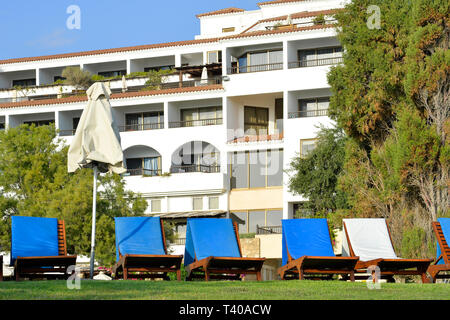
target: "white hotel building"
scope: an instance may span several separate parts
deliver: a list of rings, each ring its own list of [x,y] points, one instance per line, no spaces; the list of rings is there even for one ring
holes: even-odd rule
[[[0,60],[0,127],[6,128],[28,123],[45,124],[54,123],[61,136],[70,143],[79,118],[87,102],[86,95],[74,95],[73,87],[56,83],[65,67],[78,66],[94,74],[117,78],[107,81],[113,93],[110,101],[120,128],[122,145],[129,172],[125,179],[128,188],[143,195],[149,202],[147,213],[182,221],[187,217],[229,216],[238,221],[241,233],[262,233],[261,227],[281,226],[281,218],[291,218],[303,199],[289,192],[287,169],[292,158],[305,153],[313,147],[318,124],[330,125],[331,121],[327,116],[328,101],[331,94],[326,75],[330,67],[342,61],[341,47],[337,39],[332,13],[345,5],[342,0],[277,0],[258,3],[259,9],[250,11],[232,8],[197,15],[201,32],[193,40],[35,57]],[[120,77],[134,72],[172,68],[173,73],[165,77],[164,82],[158,90],[145,88],[146,77],[126,77],[126,86]],[[183,225],[179,224],[180,237],[184,237]],[[278,233],[280,228],[267,228]]]

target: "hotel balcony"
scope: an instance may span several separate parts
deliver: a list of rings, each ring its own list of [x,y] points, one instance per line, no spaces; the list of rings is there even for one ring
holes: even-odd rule
[[[170,169],[171,173],[190,173],[194,172],[211,173],[216,173],[220,172],[220,166],[218,165],[210,165],[196,164],[192,164],[190,165],[172,165]]]
[[[223,119],[221,118],[213,118],[211,119],[192,120],[184,121],[169,122],[169,128],[193,127],[202,126],[219,125],[223,124]]]
[[[339,64],[343,62],[343,57],[331,57],[329,58],[325,58],[310,60],[302,60],[290,62],[289,61],[288,66],[290,69],[295,68],[315,67],[322,66],[335,65]]]
[[[284,56],[283,45],[280,41],[276,43],[269,43],[267,44],[227,48],[227,74],[235,74],[259,72],[278,70],[283,69],[283,54]]]

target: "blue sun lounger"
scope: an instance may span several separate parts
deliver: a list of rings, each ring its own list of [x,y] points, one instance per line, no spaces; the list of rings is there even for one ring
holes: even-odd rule
[[[437,240],[437,249],[436,260],[433,265],[429,266],[427,271],[431,277],[431,282],[436,282],[436,279],[441,279],[450,278],[450,274],[440,274],[441,272],[450,271],[450,249],[449,245],[450,241],[450,218],[438,218],[437,222],[433,222],[432,224]]]
[[[261,269],[265,260],[264,258],[248,258],[242,257],[239,238],[236,225],[229,219],[207,218],[187,218],[187,224],[185,254],[185,260],[184,262],[187,273],[187,280],[194,278],[203,278],[207,281],[210,279],[220,279],[239,280],[241,274],[255,274],[258,281],[261,280]]]
[[[23,278],[37,278],[56,279],[60,278],[67,279],[70,275],[66,273],[68,267],[76,264],[77,255],[67,255],[65,228],[64,222],[54,218],[50,218],[19,216],[11,216],[11,266],[14,266],[15,279],[19,280]]]
[[[286,220],[282,220],[282,266],[277,270],[282,280],[295,278],[304,279],[306,275],[326,275],[331,278],[334,274],[349,275],[351,280],[354,281],[354,269],[359,257],[336,257],[333,250],[328,224],[326,219],[290,219]]]
[[[162,220],[158,217],[115,217],[115,224],[116,246],[116,254],[117,262],[113,268],[112,272],[117,280],[121,275],[125,281],[128,277],[137,278],[161,278],[167,280],[169,279],[167,275],[168,272],[176,272],[177,276],[177,280],[181,280],[181,273],[180,268],[183,255],[168,255],[167,251],[163,225]],[[131,277],[130,272],[135,273]]]

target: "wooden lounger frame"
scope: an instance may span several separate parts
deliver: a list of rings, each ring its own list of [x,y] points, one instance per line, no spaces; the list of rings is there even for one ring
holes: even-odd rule
[[[432,222],[432,226],[436,236],[439,246],[441,250],[441,254],[436,260],[434,264],[429,266],[427,270],[431,278],[431,282],[435,283],[437,278],[443,279],[450,278],[450,274],[438,274],[441,272],[450,271],[450,248],[447,242],[443,233],[442,228],[439,222]],[[442,259],[444,262],[444,264],[436,264]]]
[[[65,224],[63,220],[58,220],[57,230],[58,232],[58,256],[21,257],[17,257],[14,264],[14,272],[16,281],[26,278],[32,279],[35,278],[58,279],[66,279],[71,275],[67,274],[67,267],[76,264],[77,255],[67,255]]]
[[[305,275],[313,275],[317,278],[322,279],[326,276],[325,278],[331,279],[334,274],[344,275],[346,279],[349,275],[351,281],[355,280],[354,274],[355,274],[354,269],[359,257],[341,257],[319,256],[304,256],[294,260],[290,254],[288,248],[286,248],[287,252],[288,260],[287,264],[278,269],[278,273],[282,280],[294,279],[298,278],[300,280],[305,279]],[[332,244],[330,231],[328,226],[331,246]]]
[[[355,273],[367,273],[367,269],[371,266],[378,266],[380,270],[380,277],[384,276],[388,278],[388,281],[393,281],[393,275],[417,275],[421,276],[422,282],[427,283],[428,282],[427,271],[428,266],[434,259],[386,259],[380,258],[367,261],[358,261],[355,267]],[[350,254],[353,258],[355,256],[347,230],[345,222],[343,222],[344,231],[346,236]],[[391,243],[392,245],[392,238],[386,219],[385,221]],[[373,269],[372,274],[373,281],[375,282],[376,271]]]
[[[241,280],[240,274],[255,274],[258,281],[261,281],[261,270],[266,258],[246,258],[242,256],[240,241],[237,224],[233,221],[233,225],[237,243],[241,257],[221,257],[211,256],[198,261],[196,256],[194,262],[185,267],[187,274],[186,280],[189,281],[195,278],[204,278],[205,282],[211,279],[236,280]]]
[[[181,262],[184,256],[180,255],[168,255],[167,250],[164,229],[162,218],[160,220],[161,229],[165,254],[166,255],[151,255],[129,254],[122,255],[119,249],[119,260],[115,265],[112,270],[115,279],[119,279],[121,276],[125,281],[130,277],[134,279],[157,278],[161,278],[165,280],[169,280],[167,273],[170,272],[176,272],[177,280],[181,281]],[[137,272],[140,274],[134,274],[130,275],[130,272]]]

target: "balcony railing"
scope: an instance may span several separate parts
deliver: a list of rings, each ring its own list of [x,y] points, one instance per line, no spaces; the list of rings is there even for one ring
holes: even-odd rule
[[[76,129],[71,129],[69,130],[59,130],[59,135],[62,136],[74,136],[76,131]]]
[[[155,86],[147,85],[130,86],[124,90],[121,88],[116,88],[112,89],[112,93],[121,93],[122,91],[129,92],[136,92],[150,90],[158,90],[179,88],[194,87],[222,84],[222,77],[214,77],[202,80],[196,80],[180,81],[163,83],[158,86],[159,88],[155,89]],[[0,103],[6,103],[26,101],[42,100],[47,99],[54,99],[65,98],[73,96],[86,96],[86,93],[81,90],[76,92],[68,92],[60,94],[54,94],[35,96],[31,95],[27,96],[0,98]],[[60,85],[56,86],[54,87],[60,87]]]
[[[119,131],[122,132],[139,131],[152,130],[159,129],[163,129],[164,127],[164,123],[144,123],[140,124],[135,124],[129,125],[119,126]]]
[[[289,62],[288,64],[288,68],[294,68],[313,67],[331,65],[335,65],[343,62],[343,58],[341,57],[333,57],[331,58],[327,58],[312,60],[304,60]]]
[[[140,168],[136,168],[138,169],[127,169],[127,172],[124,174],[122,175],[127,176],[160,176],[162,172],[162,170],[160,169],[155,170]]]
[[[297,118],[310,117],[327,116],[328,114],[328,109],[321,109],[317,110],[311,110],[303,111],[289,112],[288,114],[288,118],[290,119]]]
[[[241,67],[235,66],[234,66],[228,69],[228,73],[232,74],[243,73],[249,73],[266,71],[279,70],[283,69],[283,63],[281,62],[279,63],[274,63],[257,65],[239,66]]]
[[[186,241],[186,238],[178,238],[174,239],[174,240],[170,242],[170,244],[175,245],[185,245]]]
[[[194,120],[184,121],[170,122],[169,124],[169,128],[193,127],[200,126],[220,125],[224,123],[222,118],[214,118],[212,119],[208,119]]]
[[[202,80],[192,80],[182,81],[170,82],[162,83],[158,85],[160,90],[166,89],[185,88],[190,87],[194,87],[222,84],[222,77],[215,77]],[[135,92],[142,91],[153,85],[145,85],[135,86],[131,86],[126,89],[126,92]],[[116,89],[118,92],[122,89]]]
[[[257,224],[256,230],[256,234],[260,235],[267,234],[281,234],[282,232],[282,226],[258,226]]]
[[[220,172],[220,166],[218,165],[207,165],[197,164],[193,164],[191,165],[172,165],[170,171],[172,173],[188,173],[195,172],[212,173],[216,173]]]

